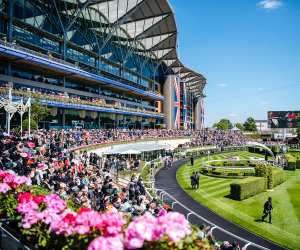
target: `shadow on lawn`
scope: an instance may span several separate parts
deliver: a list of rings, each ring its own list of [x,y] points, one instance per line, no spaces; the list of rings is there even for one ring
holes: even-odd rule
[[[264,222],[260,217],[259,219],[255,219],[254,222],[264,223],[262,222]]]

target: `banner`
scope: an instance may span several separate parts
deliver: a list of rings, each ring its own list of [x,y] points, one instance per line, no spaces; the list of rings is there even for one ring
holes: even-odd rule
[[[180,129],[180,80],[179,76],[177,76],[174,78],[173,87],[174,95],[173,93],[174,102],[173,106],[174,120],[174,128],[176,129]]]
[[[201,107],[201,129],[205,128],[204,127],[204,114],[205,116],[204,107],[204,98],[201,98],[201,105],[200,103]]]
[[[183,113],[184,125],[184,129],[187,129],[188,128],[187,119],[187,95],[186,82],[183,82]]]

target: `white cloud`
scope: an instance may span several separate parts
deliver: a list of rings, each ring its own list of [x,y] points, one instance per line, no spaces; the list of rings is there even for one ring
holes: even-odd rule
[[[257,5],[259,7],[263,9],[270,10],[276,9],[280,7],[282,5],[282,1],[280,0],[264,0],[260,1]]]
[[[259,91],[264,91],[264,88],[260,87],[256,89]]]
[[[237,117],[237,114],[233,113],[230,113],[229,116],[232,117]]]
[[[217,86],[222,87],[227,87],[228,85],[224,83],[219,83],[221,84],[217,84]]]

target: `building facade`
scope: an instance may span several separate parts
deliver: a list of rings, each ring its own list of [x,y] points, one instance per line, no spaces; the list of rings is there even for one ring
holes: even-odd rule
[[[49,108],[49,116],[43,124],[48,127],[70,127],[78,125],[91,128],[142,128],[165,127],[170,129],[191,128],[201,128],[203,124],[203,89],[207,81],[202,75],[189,69],[180,62],[177,55],[177,30],[173,12],[167,0],[156,1],[148,0],[89,0],[85,1],[73,0],[0,0],[0,73],[1,95],[5,95],[5,86],[8,82],[14,85],[13,94],[15,98],[26,98],[30,96],[37,102]]]

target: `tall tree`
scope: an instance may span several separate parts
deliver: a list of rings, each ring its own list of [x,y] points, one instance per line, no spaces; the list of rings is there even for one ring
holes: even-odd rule
[[[223,118],[225,119],[221,119],[218,123],[216,123],[212,126],[214,127],[221,130],[227,130],[232,128],[233,126],[231,122],[230,121],[230,120]]]
[[[241,123],[237,123],[236,122],[235,127],[241,130],[242,132],[244,129],[244,125]]]
[[[244,128],[246,131],[250,131],[253,132],[257,131],[257,128],[254,118],[251,117],[247,118],[247,119],[244,124]]]

